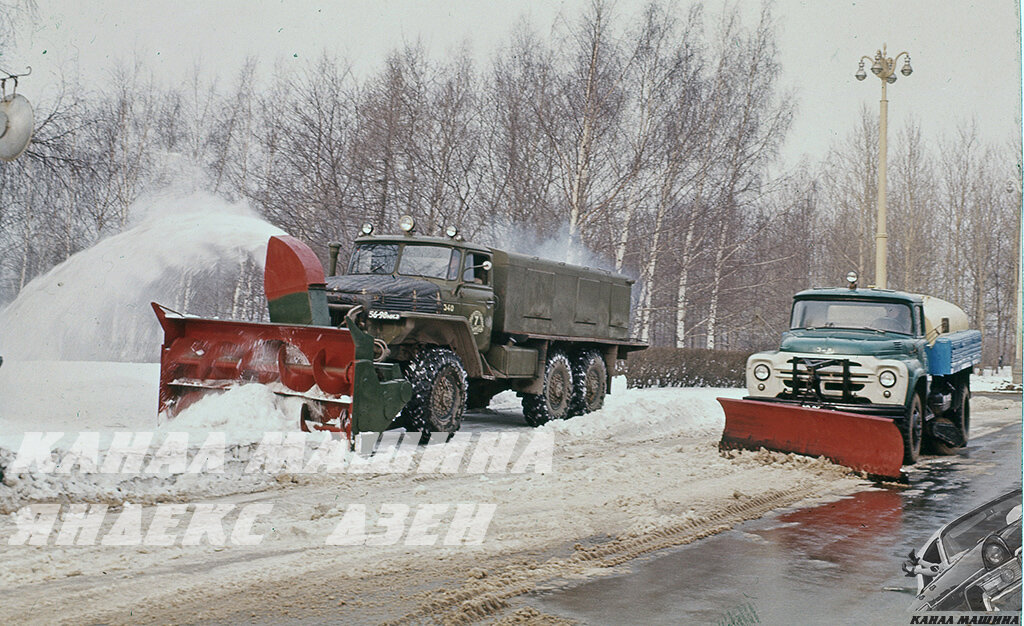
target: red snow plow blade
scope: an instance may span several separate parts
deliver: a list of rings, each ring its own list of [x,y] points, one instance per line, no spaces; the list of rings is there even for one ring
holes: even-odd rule
[[[903,454],[903,439],[892,419],[824,409],[810,408],[783,403],[717,398],[726,415],[725,427],[720,444],[721,448],[766,449],[812,456],[823,456],[836,463],[879,477],[900,479]]]

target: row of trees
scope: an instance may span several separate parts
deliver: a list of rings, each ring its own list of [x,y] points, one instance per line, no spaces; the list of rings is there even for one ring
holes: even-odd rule
[[[849,138],[818,164],[803,164],[791,174],[770,173],[794,112],[793,99],[779,88],[774,19],[766,8],[755,24],[743,24],[734,9],[712,17],[655,0],[636,16],[622,16],[597,0],[585,12],[557,24],[549,38],[520,23],[486,66],[479,68],[466,48],[432,60],[418,43],[394,50],[375,74],[357,78],[343,59],[321,57],[296,75],[277,68],[267,88],[257,61],[249,61],[225,82],[201,77],[169,89],[156,83],[141,64],[119,67],[99,95],[68,87],[66,96],[45,104],[28,157],[0,167],[0,266],[0,302],[11,301],[30,278],[131,223],[134,202],[184,169],[201,172],[202,187],[230,200],[243,199],[270,222],[323,251],[330,240],[348,242],[364,220],[390,231],[401,213],[413,214],[427,234],[455,223],[468,239],[535,253],[546,239],[565,239],[565,260],[600,263],[635,277],[636,335],[658,345],[753,349],[776,342],[794,289],[834,283],[852,267],[869,277],[873,242],[875,121],[866,112]],[[1006,159],[980,142],[971,126],[937,146],[913,122],[897,138],[890,163],[892,286],[947,297],[966,306],[990,334],[989,354],[1008,354],[1012,339],[1013,241],[991,226],[1011,227],[1020,196],[1005,193]]]

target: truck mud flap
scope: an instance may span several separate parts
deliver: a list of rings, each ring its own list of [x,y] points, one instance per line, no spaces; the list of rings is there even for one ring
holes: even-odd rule
[[[352,323],[353,329],[208,319],[181,315],[153,302],[153,308],[164,331],[160,368],[159,411],[172,418],[202,396],[223,391],[239,384],[261,383],[279,395],[303,398],[304,407],[296,425],[305,430],[324,430],[343,433],[350,439],[359,432],[385,430],[411,396],[411,384],[402,377],[396,365],[373,363],[373,339]]]
[[[879,478],[900,480],[904,441],[892,419],[780,403],[718,398],[725,412],[725,427],[720,445],[722,449],[737,448],[756,450],[760,448],[815,457],[823,456],[834,462]]]

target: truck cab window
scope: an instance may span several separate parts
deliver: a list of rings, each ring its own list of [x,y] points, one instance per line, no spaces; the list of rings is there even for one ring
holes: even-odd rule
[[[398,255],[398,244],[365,244],[357,245],[352,255],[347,274],[392,274],[395,269],[395,265]]]
[[[462,256],[461,251],[453,249],[451,258],[449,263],[447,277],[448,280],[458,280],[459,271],[461,266]]]
[[[791,322],[791,329],[837,328],[877,330],[912,335],[914,331],[910,306],[901,303],[877,302],[850,300],[825,300],[811,299],[798,301],[794,304]]]
[[[463,275],[463,282],[471,284],[477,284],[484,285],[489,284],[489,272],[480,266],[489,258],[485,254],[469,252],[466,255],[465,269]]]

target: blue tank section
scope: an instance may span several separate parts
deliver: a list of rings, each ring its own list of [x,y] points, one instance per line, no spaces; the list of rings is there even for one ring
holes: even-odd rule
[[[931,347],[926,346],[929,374],[933,376],[947,376],[978,364],[981,360],[982,340],[980,330],[966,330],[939,336]]]

